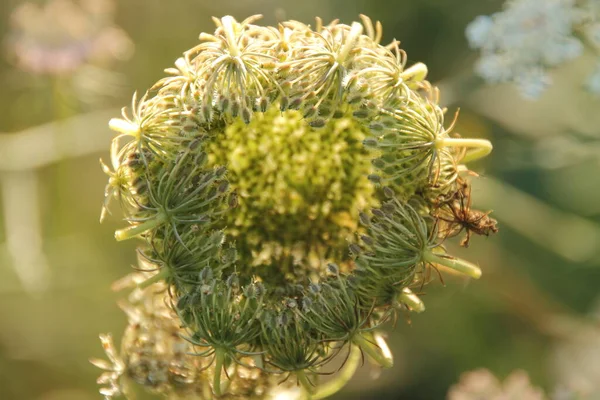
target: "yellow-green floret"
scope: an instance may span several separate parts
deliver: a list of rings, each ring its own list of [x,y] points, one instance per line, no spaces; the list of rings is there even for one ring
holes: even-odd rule
[[[225,128],[225,132],[215,134],[207,148],[210,162],[215,165],[225,165],[228,169],[228,180],[238,196],[238,206],[226,215],[223,222],[226,232],[235,240],[241,265],[257,267],[273,266],[281,273],[294,276],[308,267],[317,269],[326,264],[326,260],[343,260],[348,258],[347,246],[357,228],[358,211],[375,205],[374,188],[367,178],[371,170],[369,153],[361,143],[366,136],[364,127],[348,116],[330,120],[323,128],[315,129],[308,125],[300,112],[293,110],[281,112],[276,105],[263,114],[257,114],[248,125],[239,119]]]

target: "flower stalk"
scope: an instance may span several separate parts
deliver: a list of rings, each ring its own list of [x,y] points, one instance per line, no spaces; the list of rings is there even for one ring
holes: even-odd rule
[[[384,352],[382,348],[375,342],[373,338],[368,338],[361,334],[358,334],[353,337],[353,343],[357,346],[363,351],[374,361],[379,365],[384,368],[393,368],[393,358]]]
[[[130,226],[116,231],[115,234],[115,238],[117,241],[121,241],[130,239],[140,235],[150,230],[155,229],[163,224],[167,221],[167,213],[159,213],[151,218],[143,222],[136,224]]]
[[[445,255],[434,254],[433,252],[429,251],[423,253],[423,261],[433,264],[437,265],[441,265],[450,269],[468,276],[475,279],[479,279],[481,277],[482,273],[481,269],[476,265],[465,260]]]
[[[467,151],[460,161],[463,163],[474,161],[485,157],[490,154],[493,148],[491,142],[485,139],[459,138],[453,138],[443,137],[436,140],[436,147],[438,148],[451,147],[466,148]]]

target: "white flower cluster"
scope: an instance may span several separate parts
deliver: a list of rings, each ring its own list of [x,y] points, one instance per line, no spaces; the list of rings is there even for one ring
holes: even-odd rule
[[[531,99],[538,98],[552,82],[547,70],[560,64],[578,57],[583,53],[584,43],[600,50],[600,0],[587,0],[582,4],[573,0],[508,0],[503,11],[487,16],[479,16],[466,27],[466,35],[471,47],[481,51],[481,56],[476,64],[476,72],[485,80],[491,83],[512,82],[517,84],[524,97]],[[600,63],[597,69],[588,80],[586,86],[592,92],[600,95]]]

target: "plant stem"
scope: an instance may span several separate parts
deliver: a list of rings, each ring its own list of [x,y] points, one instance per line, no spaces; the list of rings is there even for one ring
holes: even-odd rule
[[[147,231],[155,228],[166,222],[167,218],[166,214],[160,213],[154,217],[142,223],[136,225],[132,225],[126,228],[115,231],[115,237],[117,241],[121,241],[125,240],[130,239],[143,233]]]
[[[221,386],[221,374],[223,367],[225,359],[226,353],[221,349],[216,348],[215,353],[215,369],[213,379],[213,390],[216,396],[219,397],[222,395]]]
[[[350,344],[349,355],[345,365],[341,371],[337,374],[335,378],[323,385],[317,388],[316,393],[312,396],[312,400],[319,400],[330,396],[336,393],[340,390],[350,381],[357,369],[360,363],[361,355],[360,349],[357,345]]]
[[[164,268],[161,268],[159,272],[145,280],[138,285],[138,288],[143,289],[144,289],[155,283],[167,278],[170,274],[167,268],[163,267]]]
[[[299,382],[304,389],[305,389],[308,394],[308,399],[312,399],[312,395],[315,391],[315,388],[311,383],[306,374],[304,370],[297,370],[295,372]]]
[[[359,346],[361,350],[365,352],[375,361],[382,367],[387,368],[391,368],[393,365],[393,359],[385,355],[378,346],[367,339],[361,334],[356,334],[352,340],[355,345]]]
[[[484,157],[491,153],[493,147],[490,141],[483,139],[461,138],[440,138],[436,140],[436,148],[449,147],[463,147],[468,149],[464,157],[462,158],[461,162],[465,163],[479,159]]]
[[[462,273],[475,279],[479,279],[482,273],[480,268],[476,265],[467,261],[458,258],[450,257],[443,257],[435,254],[430,251],[425,251],[422,256],[423,261],[430,263],[437,264],[441,265],[456,271]]]

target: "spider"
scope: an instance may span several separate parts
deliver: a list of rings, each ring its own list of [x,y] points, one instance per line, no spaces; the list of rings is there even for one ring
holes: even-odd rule
[[[492,233],[498,232],[497,221],[489,216],[491,211],[485,212],[471,208],[471,186],[465,181],[463,181],[460,188],[453,197],[439,206],[434,215],[440,224],[442,234],[445,238],[457,236],[463,231],[465,231],[465,236],[459,244],[463,247],[468,247],[472,233],[488,236]]]

